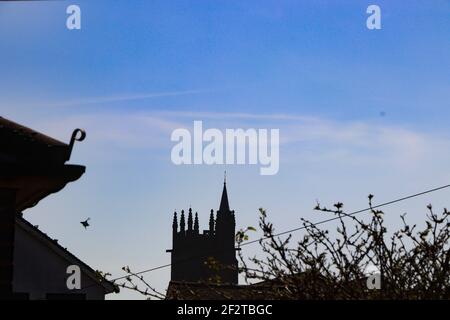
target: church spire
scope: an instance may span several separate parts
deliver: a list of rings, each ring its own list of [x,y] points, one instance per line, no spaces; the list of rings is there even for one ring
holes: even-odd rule
[[[228,199],[227,191],[226,186],[226,173],[225,171],[224,184],[221,200],[220,204],[219,211],[225,213],[225,212],[229,212],[230,210]]]

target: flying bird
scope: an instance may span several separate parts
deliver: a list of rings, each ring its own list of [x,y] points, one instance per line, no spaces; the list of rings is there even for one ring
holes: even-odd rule
[[[89,226],[91,225],[87,222],[91,219],[89,218],[88,218],[84,221],[82,221],[80,222],[85,229],[87,229],[88,225]]]

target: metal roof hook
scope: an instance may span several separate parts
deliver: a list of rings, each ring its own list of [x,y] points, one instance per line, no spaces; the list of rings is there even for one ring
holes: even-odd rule
[[[71,155],[75,141],[80,141],[78,142],[84,141],[86,137],[86,132],[83,130],[78,128],[73,131],[70,142],[68,152],[67,161],[70,160]]]

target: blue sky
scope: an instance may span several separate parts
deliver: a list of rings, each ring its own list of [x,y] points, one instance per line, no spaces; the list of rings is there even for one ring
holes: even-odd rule
[[[88,134],[87,140],[75,146],[72,162],[87,165],[85,177],[28,211],[26,216],[94,267],[120,275],[120,267],[127,264],[138,270],[169,262],[171,212],[193,205],[205,227],[209,209],[218,207],[224,168],[228,170],[230,201],[237,214],[239,226],[255,225],[258,207],[266,207],[281,230],[299,224],[299,216],[320,220],[311,210],[317,198],[323,202],[344,201],[350,210],[365,207],[367,194],[374,193],[381,201],[449,182],[450,54],[449,1],[269,1],[80,1],[0,3],[0,105],[1,115],[66,141],[75,127],[84,127]],[[278,175],[261,177],[256,166],[174,166],[170,161],[170,132],[177,127],[192,128],[192,120],[203,120],[206,127],[225,128],[280,128],[280,171]],[[448,192],[442,192],[390,208],[393,227],[400,213],[407,211],[419,222],[426,204],[432,202],[438,207],[448,205]],[[66,7],[73,2],[81,6],[82,30],[66,30]],[[382,11],[382,29],[370,31],[366,27],[368,4],[378,4]],[[168,269],[147,275],[149,281],[164,289],[168,280]],[[87,216],[91,217],[93,226],[86,233],[77,223]],[[122,293],[121,298],[134,298],[134,294]]]

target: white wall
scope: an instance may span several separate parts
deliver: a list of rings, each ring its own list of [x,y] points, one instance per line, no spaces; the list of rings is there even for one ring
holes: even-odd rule
[[[28,227],[16,223],[15,247],[14,252],[14,269],[13,288],[14,292],[29,293],[30,300],[45,299],[47,293],[82,293],[86,294],[86,299],[104,299],[104,288],[83,272],[83,268],[80,264],[81,274],[81,290],[68,290],[66,286],[66,280],[68,276],[66,272],[68,266],[74,264],[74,261],[70,262],[66,255],[56,248],[48,244],[48,240],[39,235],[34,232],[25,231]],[[91,285],[91,287],[84,289],[82,288]]]

